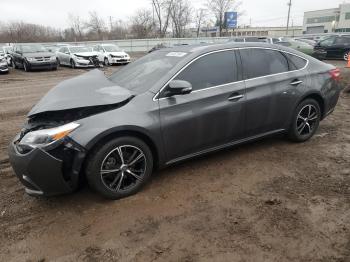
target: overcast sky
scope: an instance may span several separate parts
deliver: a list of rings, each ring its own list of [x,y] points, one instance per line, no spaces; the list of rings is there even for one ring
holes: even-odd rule
[[[87,18],[89,11],[97,11],[99,15],[107,20],[111,15],[114,20],[118,19],[126,20],[139,8],[147,7],[151,8],[151,0],[58,0],[1,0],[1,12],[0,21],[5,22],[22,20],[26,22],[42,24],[60,28],[64,28],[68,26],[67,15],[71,13]],[[244,12],[244,16],[239,18],[238,24],[248,24],[251,18],[253,26],[281,26],[286,24],[287,8],[287,2],[290,0],[269,0],[265,1],[259,0],[244,0],[240,10]],[[341,0],[293,0],[291,17],[295,25],[301,25],[304,11],[308,11],[317,9],[332,8],[338,7],[339,3],[350,2],[350,0],[345,1]],[[198,8],[205,5],[206,0],[191,0],[193,6]]]

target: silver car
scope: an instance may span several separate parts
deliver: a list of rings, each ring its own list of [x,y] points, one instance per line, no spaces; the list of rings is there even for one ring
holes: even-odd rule
[[[83,46],[62,46],[56,53],[58,65],[64,65],[69,66],[74,69],[75,68],[100,67],[101,65],[98,58],[98,54],[95,52],[93,52],[91,48]]]

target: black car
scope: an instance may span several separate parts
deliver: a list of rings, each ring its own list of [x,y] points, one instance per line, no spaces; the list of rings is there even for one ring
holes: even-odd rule
[[[56,57],[54,53],[48,51],[44,46],[37,44],[18,44],[13,47],[11,55],[12,67],[16,69],[17,68],[22,68],[27,71],[38,69],[46,69],[57,70],[57,64]]]
[[[340,35],[338,36],[331,36],[317,43],[314,48],[314,56],[320,59],[342,59],[346,61],[348,61],[350,52],[350,35]]]
[[[108,77],[101,71],[97,69],[61,83],[49,91],[29,113],[23,129],[15,138],[9,148],[10,163],[26,188],[27,193],[37,195],[52,195],[70,192],[76,189],[82,176],[86,176],[91,187],[104,196],[113,199],[125,197],[135,193],[148,181],[154,169],[161,168],[193,157],[276,134],[285,133],[293,141],[304,142],[314,135],[321,121],[334,110],[340,94],[339,69],[297,51],[281,46],[259,43],[228,43],[204,46],[185,46],[155,51],[130,64]]]

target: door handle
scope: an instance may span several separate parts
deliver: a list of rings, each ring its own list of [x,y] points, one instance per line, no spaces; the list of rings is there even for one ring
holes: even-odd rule
[[[294,81],[289,84],[295,86],[302,84],[304,82],[300,80],[294,80]]]
[[[234,101],[242,99],[244,96],[245,95],[238,94],[236,93],[234,94],[227,99],[230,101]]]

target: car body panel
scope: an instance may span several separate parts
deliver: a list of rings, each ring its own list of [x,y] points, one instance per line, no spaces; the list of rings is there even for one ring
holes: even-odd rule
[[[91,71],[84,74],[62,82],[48,92],[32,109],[27,116],[30,116],[44,112],[51,111],[55,111],[78,108],[117,104],[122,102],[132,97],[133,93],[128,90],[118,86],[109,80],[102,71],[96,69],[96,70]]]
[[[52,121],[51,114],[69,109],[74,110],[86,106],[92,106],[121,101],[133,97],[120,106],[73,118],[67,112],[67,122],[75,121],[80,126],[67,136],[67,142],[62,142],[67,150],[75,146],[82,151],[80,161],[100,143],[117,136],[137,136],[149,145],[160,168],[188,158],[284,131],[288,129],[293,111],[302,100],[311,95],[319,97],[324,105],[324,116],[334,109],[339,96],[340,86],[329,72],[333,67],[297,51],[280,46],[256,43],[229,43],[227,44],[200,46],[185,46],[154,52],[164,52],[165,56],[172,52],[183,57],[180,61],[145,91],[133,93],[115,85],[100,72],[96,70],[61,84],[45,97],[29,114],[29,121],[33,121],[37,118]],[[307,61],[306,68],[244,80],[245,70],[238,70],[239,77],[233,82],[201,89],[183,95],[165,96],[163,91],[167,88],[170,81],[195,60],[210,53],[229,51],[237,55],[244,49],[250,48],[280,51],[302,57]],[[26,168],[15,167],[17,175],[23,178],[23,174],[38,177]],[[17,159],[23,156],[14,149],[10,152],[11,163],[16,167]],[[23,133],[32,131],[25,128],[9,147],[15,148]],[[36,160],[27,159],[36,166],[33,170],[42,174],[46,171],[40,172]],[[59,166],[56,162],[51,168],[56,167],[52,172],[59,175]],[[240,99],[230,101],[233,94],[241,94]],[[95,93],[107,87],[106,91],[101,97]],[[68,90],[73,90],[77,86],[70,101]],[[237,67],[242,68],[242,59],[237,60]],[[78,164],[73,173],[77,174],[81,168]],[[29,163],[25,162],[19,166],[31,167]],[[115,92],[115,96],[107,97],[110,91]],[[81,95],[81,102],[76,99],[77,95]],[[300,82],[296,85],[290,85],[296,80]],[[66,192],[66,188],[62,185],[62,193]],[[26,154],[34,154],[34,150]],[[85,87],[88,91],[84,95]],[[122,69],[127,70],[129,65]]]

